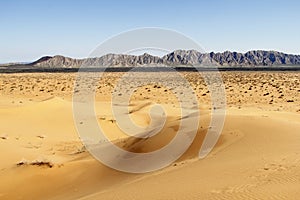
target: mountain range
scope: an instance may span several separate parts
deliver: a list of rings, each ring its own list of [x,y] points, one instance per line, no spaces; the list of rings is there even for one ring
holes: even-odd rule
[[[99,57],[79,59],[75,59],[58,55],[59,56],[46,56],[41,58],[34,62],[25,64],[24,66],[50,68],[77,68],[81,66],[90,67],[97,67],[101,66],[110,67],[125,67],[148,66],[183,66],[181,67],[190,66],[215,66],[222,67],[265,66],[300,65],[300,55],[285,54],[285,53],[274,51],[265,51],[259,50],[249,51],[245,53],[241,53],[226,51],[222,53],[202,53],[195,50],[177,50],[161,57],[151,55],[146,53],[138,56],[134,55],[116,54],[109,54]]]

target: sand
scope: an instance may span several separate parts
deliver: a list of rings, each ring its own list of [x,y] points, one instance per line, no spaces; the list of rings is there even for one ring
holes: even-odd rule
[[[203,159],[198,159],[198,152],[209,127],[211,107],[209,103],[211,99],[210,93],[202,78],[197,73],[189,72],[181,73],[191,84],[198,98],[199,106],[192,109],[201,110],[201,118],[195,140],[183,156],[166,168],[153,172],[141,174],[124,173],[107,167],[94,159],[84,147],[77,133],[72,111],[72,94],[76,74],[51,73],[13,74],[0,74],[0,199],[65,199],[80,200],[103,199],[258,199],[299,199],[300,182],[300,72],[222,72],[227,98],[227,108],[224,129],[213,151]],[[100,82],[96,94],[96,111],[98,122],[112,141],[118,141],[117,145],[129,151],[138,152],[149,152],[163,147],[174,137],[179,127],[180,109],[176,95],[172,93],[172,88],[155,85],[146,85],[137,89],[131,99],[130,112],[133,120],[141,126],[147,126],[150,122],[148,112],[150,107],[155,102],[163,105],[168,115],[166,125],[159,134],[147,140],[134,140],[125,136],[118,128],[110,108],[111,93],[119,77],[124,73],[107,73]],[[127,92],[121,91],[120,97]],[[172,78],[172,74],[166,76]]]

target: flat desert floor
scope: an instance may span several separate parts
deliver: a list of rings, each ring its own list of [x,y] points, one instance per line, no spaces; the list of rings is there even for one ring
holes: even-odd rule
[[[175,162],[163,169],[153,172],[141,174],[125,173],[107,167],[94,159],[84,147],[78,136],[72,112],[72,94],[78,92],[74,87],[75,73],[36,73],[0,74],[0,200],[25,199],[67,200],[118,199],[122,200],[143,199],[178,199],[182,200],[203,199],[286,199],[290,200],[299,199],[300,191],[300,72],[222,72],[227,101],[225,124],[221,135],[215,147],[207,157],[199,160],[198,153],[211,120],[211,93],[201,76],[194,72],[180,72],[189,82],[197,97],[198,105],[192,108],[201,111],[199,126],[195,140],[187,151]],[[142,126],[147,126],[150,122],[148,112],[150,107],[155,103],[161,104],[167,112],[167,122],[160,133],[147,140],[134,140],[124,135],[118,128],[111,110],[111,93],[115,91],[114,87],[123,73],[107,72],[98,83],[95,99],[95,107],[98,123],[112,141],[123,141],[115,144],[129,151],[138,152],[148,152],[164,147],[176,134],[180,125],[180,104],[172,88],[157,84],[148,84],[135,89],[128,109],[133,121]],[[152,76],[165,77],[176,82],[172,73],[156,73]],[[141,73],[137,73],[135,79],[137,83],[146,77]],[[121,96],[129,91],[121,88],[117,95]],[[136,84],[131,79],[131,84]]]

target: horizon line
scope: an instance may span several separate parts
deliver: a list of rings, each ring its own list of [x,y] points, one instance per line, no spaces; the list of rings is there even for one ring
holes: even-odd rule
[[[272,50],[254,49],[242,52],[229,50],[221,51],[214,51],[202,52],[192,49],[176,49],[172,51],[171,51],[168,53],[161,56],[157,55],[154,55],[150,53],[145,52],[141,54],[129,54],[123,53],[125,54],[119,53],[108,53],[101,56],[93,57],[86,56],[80,57],[74,57],[66,55],[57,54],[53,55],[45,55],[45,54],[41,56],[36,59],[29,61],[20,61],[0,62],[0,65],[20,64],[29,64],[39,60],[40,59],[46,57],[50,57],[61,56],[66,58],[77,59],[81,59],[94,58],[98,58],[107,55],[111,54],[120,55],[129,55],[140,56],[146,54],[148,54],[152,56],[162,57],[176,51],[196,51],[202,54],[206,54],[213,53],[217,54],[218,53],[223,53],[227,52],[234,53],[238,53],[245,54],[249,52],[256,51],[274,52],[281,53],[289,55],[300,56],[300,54],[288,53],[283,51],[277,50]]]

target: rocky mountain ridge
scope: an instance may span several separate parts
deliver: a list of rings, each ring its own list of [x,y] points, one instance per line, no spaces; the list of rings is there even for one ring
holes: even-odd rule
[[[241,53],[226,51],[222,53],[202,53],[195,50],[176,50],[162,57],[154,56],[146,53],[140,56],[120,54],[107,54],[103,56],[93,58],[77,59],[61,56],[45,56],[34,62],[27,64],[36,67],[59,68],[74,68],[82,66],[89,67],[97,67],[101,66],[108,67],[125,67],[148,66],[216,66],[233,67],[237,66],[241,67],[246,66],[265,66],[288,65],[300,65],[300,55],[287,54],[275,51],[264,51],[260,50],[250,51],[246,53]]]

